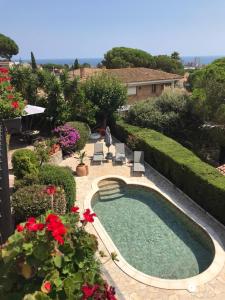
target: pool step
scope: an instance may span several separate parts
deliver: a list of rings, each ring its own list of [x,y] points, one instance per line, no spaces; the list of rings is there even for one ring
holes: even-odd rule
[[[124,185],[117,181],[113,180],[105,180],[99,183],[99,192],[100,200],[104,201],[109,200],[109,201],[115,199],[121,198],[123,195],[123,187]]]

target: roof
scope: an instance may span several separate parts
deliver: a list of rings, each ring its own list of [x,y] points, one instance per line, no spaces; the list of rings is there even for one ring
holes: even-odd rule
[[[217,168],[219,170],[221,174],[225,175],[225,164],[220,166]]]
[[[82,72],[82,76],[79,75],[81,75],[81,70],[79,69],[72,71],[70,71],[70,77],[79,76],[81,77],[82,80],[88,79],[87,78],[96,74],[96,73],[105,72],[110,75],[116,76],[119,79],[124,83],[145,82],[152,81],[171,80],[179,80],[183,78],[184,77],[176,74],[169,73],[159,70],[137,67],[139,68],[129,68],[111,69],[89,68],[83,68]]]
[[[114,75],[117,77],[123,82],[125,83],[140,82],[154,81],[169,80],[179,80],[183,78],[182,76],[175,74],[168,73],[160,70],[151,69],[147,68],[123,68],[119,69],[106,69],[106,73]]]

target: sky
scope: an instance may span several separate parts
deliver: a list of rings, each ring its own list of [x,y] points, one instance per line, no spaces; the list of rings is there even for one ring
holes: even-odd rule
[[[154,55],[161,54],[169,54],[176,50],[183,56],[225,55],[225,0],[219,0],[143,0],[35,0],[0,0],[0,32],[14,39],[18,45],[20,50],[18,57],[25,59],[30,57],[30,51],[34,52],[36,58],[88,58],[103,57],[104,53],[113,47],[122,46],[142,49]]]

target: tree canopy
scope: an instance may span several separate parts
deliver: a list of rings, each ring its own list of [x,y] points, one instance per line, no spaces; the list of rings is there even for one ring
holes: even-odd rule
[[[159,69],[163,71],[173,73],[180,74],[184,74],[184,68],[180,60],[179,52],[173,52],[170,56],[164,55],[154,56],[142,50],[138,49],[122,47],[115,47],[108,51],[104,56],[104,60],[102,61],[102,65],[108,68],[115,68],[138,67],[143,67],[155,69]]]
[[[223,58],[214,61],[214,62],[202,69],[196,71],[189,75],[189,81],[190,89],[193,93],[193,96],[192,96],[196,103],[196,107],[199,111],[204,117],[205,121],[209,121],[221,124],[225,124],[225,58]]]
[[[0,34],[0,57],[10,60],[13,55],[17,55],[19,51],[19,49],[16,43],[10,38],[2,34]]]
[[[107,67],[108,68],[115,68],[134,67],[145,67],[154,68],[155,64],[153,56],[143,50],[130,48],[122,47],[115,47],[110,50],[104,55],[104,59],[102,62],[103,66]]]

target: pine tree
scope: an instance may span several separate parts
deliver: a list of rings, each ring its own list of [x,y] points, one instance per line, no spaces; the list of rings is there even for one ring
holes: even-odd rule
[[[79,69],[80,66],[77,58],[76,58],[74,62],[73,68],[75,69]]]
[[[36,61],[34,55],[32,51],[31,54],[31,62],[32,70],[35,71],[36,71],[37,67]]]

